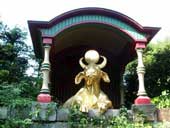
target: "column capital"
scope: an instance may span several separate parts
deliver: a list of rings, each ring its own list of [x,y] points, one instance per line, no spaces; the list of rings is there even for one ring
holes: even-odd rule
[[[43,37],[42,40],[43,44],[51,45],[53,41],[54,40],[50,37]]]
[[[148,42],[144,41],[135,41],[135,45],[136,43],[135,48],[136,49],[145,49],[146,47],[146,43]]]

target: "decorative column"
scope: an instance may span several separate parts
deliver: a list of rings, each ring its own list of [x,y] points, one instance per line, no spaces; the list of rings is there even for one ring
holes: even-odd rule
[[[150,104],[151,102],[150,98],[148,97],[145,89],[144,80],[145,68],[143,62],[143,51],[145,47],[145,42],[140,42],[136,43],[136,49],[138,60],[137,72],[138,76],[139,86],[137,95],[139,96],[135,99],[135,104]]]
[[[124,68],[121,74],[121,78],[120,89],[120,104],[123,105],[125,104],[125,87],[126,85],[125,74],[123,74],[124,70]]]
[[[42,64],[41,70],[43,75],[43,80],[41,89],[40,93],[37,98],[37,101],[40,102],[46,103],[51,102],[51,97],[49,93],[50,93],[48,85],[49,85],[49,77],[50,67],[49,54],[52,42],[52,39],[50,38],[43,38],[44,52],[44,60]]]
[[[121,85],[120,90],[120,97],[121,95],[120,100],[120,104],[122,105],[126,104],[123,102],[125,101],[124,98],[124,89],[123,85]]]

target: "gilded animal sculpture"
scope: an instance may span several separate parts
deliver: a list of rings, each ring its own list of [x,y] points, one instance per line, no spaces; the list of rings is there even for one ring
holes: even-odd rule
[[[106,57],[102,56],[99,56],[98,52],[94,50],[90,50],[85,53],[85,57],[80,58],[79,63],[80,65],[84,70],[76,75],[75,80],[75,84],[80,84],[80,83],[84,78],[84,86],[73,96],[65,102],[63,106],[66,107],[70,107],[77,104],[80,106],[80,111],[84,112],[88,112],[91,109],[96,109],[101,113],[105,112],[108,108],[112,108],[112,103],[107,96],[101,89],[100,87],[100,83],[101,79],[106,82],[109,83],[110,81],[109,77],[106,72],[102,71],[101,69],[105,67],[107,62],[107,61]],[[101,64],[97,64],[99,60],[100,57],[103,58],[103,62]],[[84,58],[87,63],[87,65],[83,63],[83,60]]]

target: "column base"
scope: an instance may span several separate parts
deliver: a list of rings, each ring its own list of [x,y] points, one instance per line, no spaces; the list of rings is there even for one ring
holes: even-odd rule
[[[157,121],[157,109],[155,105],[153,104],[137,104],[139,105],[133,104],[131,110],[132,108],[133,120],[133,121],[137,122],[141,121],[141,119],[144,121],[150,121],[152,122],[155,121],[153,122]]]
[[[139,96],[135,99],[134,103],[135,101],[135,105],[146,104],[151,104],[151,99],[147,96]]]
[[[51,102],[51,98],[50,94],[40,93],[37,97],[37,101],[43,103],[47,103]]]

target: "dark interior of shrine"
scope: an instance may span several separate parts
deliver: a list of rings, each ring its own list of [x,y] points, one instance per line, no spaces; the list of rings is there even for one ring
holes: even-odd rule
[[[52,96],[63,103],[72,96],[83,86],[84,82],[81,82],[80,85],[75,85],[74,81],[75,77],[79,72],[83,70],[79,64],[79,59],[84,56],[84,55],[87,50],[94,49],[98,51],[100,55],[104,55],[107,59],[107,63],[106,67],[101,70],[107,72],[110,78],[111,82],[109,83],[105,83],[101,80],[101,88],[108,96],[113,103],[114,108],[120,108],[120,85],[122,81],[122,75],[127,64],[129,62],[133,59],[136,54],[134,48],[134,44],[131,38],[127,35],[121,31],[106,24],[87,23],[85,24],[80,24],[69,28],[64,30],[55,36],[53,45],[52,45],[50,53],[51,71],[50,75],[51,81],[51,92]],[[103,60],[100,58],[99,63]]]

